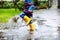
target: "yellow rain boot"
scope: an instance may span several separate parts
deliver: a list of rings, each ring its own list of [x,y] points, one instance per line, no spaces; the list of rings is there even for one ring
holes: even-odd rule
[[[30,28],[27,30],[34,31],[34,25],[33,24],[29,24]]]
[[[24,19],[26,23],[27,26],[30,22],[32,20],[27,16],[25,14]]]

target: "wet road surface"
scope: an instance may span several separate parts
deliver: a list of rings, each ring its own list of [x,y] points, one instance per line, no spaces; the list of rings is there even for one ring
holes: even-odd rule
[[[40,10],[36,12],[34,12],[33,18],[32,18],[34,22],[33,21],[35,29],[32,35],[31,32],[26,29],[29,27],[25,26],[20,28],[14,29],[4,30],[0,30],[0,35],[1,33],[0,40],[60,40],[60,31],[56,31],[58,30],[58,27],[60,27],[60,18],[59,20],[60,16],[60,10],[58,9],[59,10],[55,9],[57,10],[52,9],[48,10],[49,9],[46,10],[42,9],[44,10]]]

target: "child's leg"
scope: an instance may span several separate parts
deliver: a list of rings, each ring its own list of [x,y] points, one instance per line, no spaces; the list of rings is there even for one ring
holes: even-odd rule
[[[27,26],[30,22],[31,20],[28,16],[27,17],[23,11],[20,15],[21,19],[22,17],[26,23]]]
[[[31,19],[29,26],[30,28],[27,30],[34,31],[34,26],[32,22],[32,21]]]
[[[21,15],[20,13],[20,17],[24,19],[26,21],[26,25],[29,25],[30,26],[29,30],[32,31],[34,31],[34,26],[31,19],[27,16],[26,16],[24,12],[23,11]]]

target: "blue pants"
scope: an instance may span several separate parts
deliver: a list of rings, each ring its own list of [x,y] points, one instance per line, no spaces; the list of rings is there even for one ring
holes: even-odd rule
[[[26,15],[23,11],[20,15],[21,18],[24,18],[25,14]]]
[[[23,11],[20,15],[21,18],[24,18],[25,14],[26,15]],[[32,24],[32,20],[31,20],[29,24]]]

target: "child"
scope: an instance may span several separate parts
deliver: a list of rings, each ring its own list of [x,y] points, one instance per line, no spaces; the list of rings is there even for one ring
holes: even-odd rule
[[[23,11],[20,15],[21,19],[22,17],[26,23],[26,25],[29,25],[30,26],[29,30],[32,31],[34,31],[34,28],[31,18],[33,14],[32,15],[34,8],[34,4],[33,6],[32,0],[25,0],[24,6],[22,8]]]

